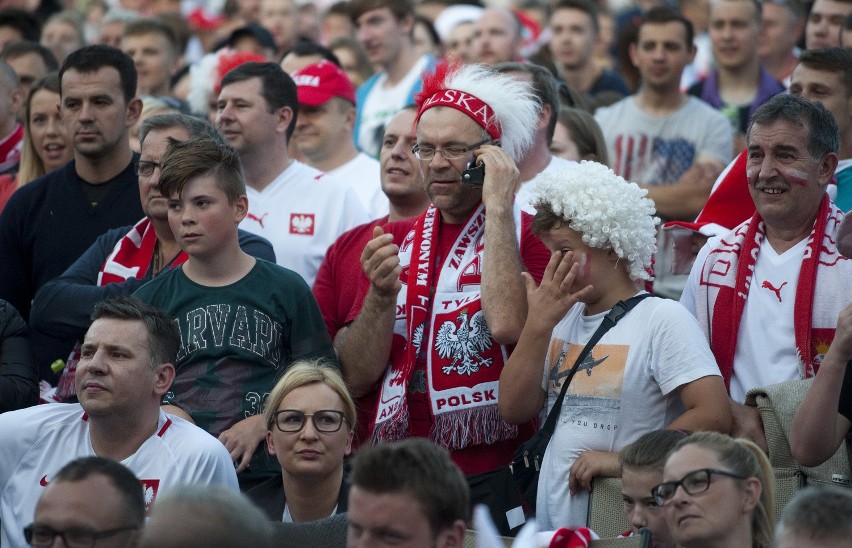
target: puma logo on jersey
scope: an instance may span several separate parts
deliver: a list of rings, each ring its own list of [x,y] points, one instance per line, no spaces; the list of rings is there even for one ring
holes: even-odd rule
[[[780,293],[782,288],[789,282],[784,282],[777,288],[773,287],[769,281],[763,281],[761,287],[768,289],[773,292],[774,292],[779,302],[782,302],[782,298]]]
[[[290,218],[290,234],[296,234],[312,236],[314,234],[315,220],[315,215],[311,214],[291,213]]]
[[[268,215],[268,211],[267,213],[264,213],[261,217],[257,217],[257,216],[251,213],[247,213],[247,218],[256,222],[260,224],[261,228],[265,228],[263,220]]]

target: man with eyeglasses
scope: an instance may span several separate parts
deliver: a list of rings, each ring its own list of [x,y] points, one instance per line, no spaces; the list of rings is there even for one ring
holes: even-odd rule
[[[84,339],[74,384],[80,404],[48,404],[0,414],[0,546],[13,547],[24,546],[24,526],[31,520],[39,498],[53,487],[60,469],[77,457],[97,456],[121,462],[139,478],[137,484],[145,497],[146,511],[154,503],[159,492],[177,485],[200,483],[217,485],[234,490],[238,489],[237,476],[230,456],[224,445],[198,427],[163,410],[160,405],[175,376],[174,365],[180,345],[180,332],[175,322],[162,311],[128,296],[99,303],[92,314],[93,322]],[[48,523],[52,528],[65,530],[65,523]],[[96,490],[94,497],[108,496]]]
[[[209,123],[200,118],[182,114],[164,114],[150,117],[142,123],[139,131],[141,155],[136,167],[140,200],[145,216],[135,224],[109,230],[103,234],[60,276],[44,285],[35,295],[30,316],[30,328],[39,332],[56,350],[55,359],[66,358],[71,352],[76,357],[80,348],[75,344],[81,340],[91,322],[90,315],[95,304],[103,299],[120,295],[129,295],[158,275],[184,263],[188,257],[180,248],[168,224],[166,200],[157,189],[160,171],[160,161],[171,140],[182,141],[216,131]],[[275,263],[275,255],[271,245],[265,238],[239,230],[240,247],[248,254]],[[57,397],[62,400],[73,395],[64,392],[74,384],[61,383]]]
[[[524,522],[520,508],[507,519],[504,501],[490,489],[496,477],[510,461],[515,448],[533,433],[531,422],[518,427],[507,424],[496,410],[499,376],[511,345],[517,341],[526,317],[526,290],[521,272],[527,270],[538,281],[550,254],[530,230],[531,217],[521,212],[514,199],[519,183],[518,161],[532,143],[538,109],[530,84],[476,65],[461,66],[447,63],[439,66],[418,97],[415,152],[432,205],[415,220],[376,227],[360,259],[369,282],[357,316],[337,342],[338,354],[353,395],[361,397],[378,391],[378,406],[370,427],[374,440],[391,441],[408,437],[427,437],[447,448],[472,485],[473,501],[489,503],[498,526],[507,531]],[[463,182],[463,172],[478,165],[485,172],[481,187]]]
[[[64,166],[35,180],[13,194],[0,216],[0,298],[7,300],[29,321],[31,302],[37,290],[66,269],[103,233],[110,229],[136,222],[143,214],[136,191],[136,156],[130,149],[128,133],[141,113],[141,101],[135,96],[137,75],[131,58],[119,51],[105,46],[90,46],[79,49],[66,58],[60,70],[60,112],[74,149],[74,159]],[[59,347],[37,330],[31,330],[30,338],[41,378],[52,383],[58,376],[50,367],[56,360],[67,358],[68,349]]]
[[[63,545],[68,548],[120,548],[136,546],[144,524],[146,506],[144,494],[139,480],[131,471],[121,464],[112,460],[99,457],[84,457],[70,462],[61,469],[44,490],[36,506],[33,522],[23,528],[24,537],[29,545],[36,548],[52,547],[57,537],[61,538]]]

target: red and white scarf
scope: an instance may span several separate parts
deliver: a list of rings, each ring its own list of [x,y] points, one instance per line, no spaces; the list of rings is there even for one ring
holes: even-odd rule
[[[156,245],[157,237],[154,228],[149,219],[145,217],[140,221],[118,242],[106,259],[98,275],[97,285],[102,286],[112,283],[120,283],[132,277],[139,279],[144,277],[150,268]],[[181,264],[187,260],[187,255],[182,250],[177,257],[169,264],[170,268]]]
[[[807,242],[796,288],[794,325],[795,339],[801,374],[805,378],[812,377],[817,371],[827,345],[832,341],[839,312],[846,305],[846,300],[838,297],[845,292],[852,280],[852,263],[838,253],[836,246],[836,233],[844,214],[825,196],[822,201],[816,221]],[[710,253],[703,266],[696,294],[696,308],[699,321],[709,337],[711,347],[727,387],[732,376],[740,323],[750,287],[759,249],[765,235],[765,224],[756,211],[751,218],[726,235]]]
[[[481,270],[484,248],[485,209],[481,204],[462,229],[437,271],[435,263],[441,219],[439,211],[432,205],[418,219],[400,247],[403,289],[399,293],[390,362],[383,381],[373,427],[373,442],[399,440],[409,435],[409,417],[406,396],[422,345],[427,344],[426,387],[433,419],[430,439],[452,451],[475,445],[488,444],[516,437],[518,428],[503,421],[497,410],[499,375],[508,356],[507,349],[495,342],[486,324],[481,302]]]

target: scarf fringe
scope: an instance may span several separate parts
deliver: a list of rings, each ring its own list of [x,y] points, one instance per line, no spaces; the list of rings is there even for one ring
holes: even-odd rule
[[[370,439],[370,445],[376,445],[380,443],[399,441],[409,437],[409,410],[404,398],[399,410],[393,417],[386,421],[376,424]]]
[[[497,442],[515,438],[518,434],[518,427],[504,421],[494,405],[479,408],[456,411],[433,416],[433,426],[430,436],[432,440],[452,451],[475,445],[486,444],[490,445]]]

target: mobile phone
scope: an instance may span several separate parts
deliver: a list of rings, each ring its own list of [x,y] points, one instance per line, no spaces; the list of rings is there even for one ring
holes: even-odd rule
[[[465,170],[462,171],[461,175],[461,179],[463,183],[473,186],[484,186],[485,166],[481,163],[477,164],[475,160],[467,163]],[[500,140],[496,140],[492,143],[497,146],[500,146]]]
[[[476,161],[472,161],[467,164],[466,169],[462,171],[461,176],[462,182],[473,186],[483,186],[484,183],[485,167],[483,163],[476,164]]]

